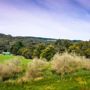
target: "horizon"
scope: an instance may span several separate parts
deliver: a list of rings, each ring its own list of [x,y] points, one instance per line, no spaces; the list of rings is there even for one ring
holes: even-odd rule
[[[40,38],[44,39],[42,38],[48,39],[57,40],[61,39],[59,40],[69,40],[74,41],[72,40],[81,41],[90,41],[90,40],[83,40],[77,39],[73,39],[61,38],[54,38],[46,37],[34,36],[29,36],[31,35],[27,36],[23,36],[25,35],[20,36],[19,34],[19,36],[17,35],[15,36],[10,34],[0,33],[0,34],[9,35],[13,37],[29,37],[36,38]]]
[[[62,39],[79,40],[90,40],[90,1],[88,0],[29,0],[0,0],[0,33],[9,34],[13,36],[25,36],[42,37],[47,38]]]

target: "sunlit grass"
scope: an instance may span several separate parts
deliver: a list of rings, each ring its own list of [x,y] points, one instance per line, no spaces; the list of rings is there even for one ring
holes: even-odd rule
[[[76,57],[74,60],[73,56],[67,56],[69,55],[68,54],[64,54],[64,56],[62,56],[56,55],[51,62],[54,60],[56,62],[53,62],[54,68],[57,71],[55,72],[52,71],[52,69],[54,69],[49,67],[49,68],[45,66],[45,70],[43,66],[47,64],[44,62],[38,59],[36,60],[25,59],[25,58],[21,56],[5,55],[0,55],[0,64],[6,65],[6,64],[11,62],[11,63],[13,62],[14,64],[19,63],[14,61],[20,61],[20,62],[19,66],[25,71],[21,71],[21,73],[16,74],[15,77],[12,77],[7,80],[2,82],[1,80],[0,83],[0,90],[13,90],[11,89],[16,90],[90,90],[90,71],[89,67],[90,65],[88,60],[86,59],[84,59],[88,61],[84,61],[82,59],[81,57],[79,58],[78,56],[74,56],[75,57]],[[68,65],[68,67],[77,68],[77,70],[73,70],[73,72],[69,72],[68,70],[70,69],[65,69],[63,68],[64,71],[62,71],[66,73],[62,75],[64,76],[62,77],[61,78],[60,71],[60,67],[61,69],[63,65]],[[28,82],[27,80],[26,76],[25,78],[26,72],[29,72],[29,76],[30,74],[35,75],[42,72],[41,78],[40,76],[38,79],[38,77],[32,80],[31,78],[30,80],[31,77],[28,78]],[[31,73],[31,69],[32,70],[36,71],[38,72]],[[81,65],[80,69],[79,67],[75,67],[78,65]],[[74,65],[75,63],[75,66],[73,65],[74,66],[69,65],[73,63]],[[79,63],[77,63],[76,59],[79,60]],[[48,63],[50,64],[50,67],[52,63],[48,62],[45,62]],[[28,67],[27,68],[28,64],[28,62],[30,66]],[[60,73],[57,73],[57,72],[58,69]],[[80,63],[80,61],[82,61],[84,62]],[[74,61],[74,63],[72,62],[70,61]],[[45,72],[46,67],[47,69]],[[56,65],[60,64],[59,65],[59,66]],[[83,64],[84,67],[82,67]],[[68,61],[67,59],[68,57]],[[8,69],[7,67],[6,69]],[[30,71],[28,71],[29,69]],[[68,71],[65,71],[66,70]],[[68,72],[70,73],[67,73]]]
[[[4,55],[0,54],[0,63],[4,63],[11,60],[15,59],[19,59],[17,60],[21,61],[22,64],[28,64],[26,63],[30,62],[31,59],[27,59],[22,56],[18,56],[10,55]]]

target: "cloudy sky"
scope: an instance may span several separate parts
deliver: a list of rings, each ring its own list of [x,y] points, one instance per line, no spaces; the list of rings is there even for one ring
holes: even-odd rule
[[[57,38],[72,39],[89,40],[90,38],[90,0],[0,0],[0,33],[10,34],[16,36],[33,36],[42,37]]]

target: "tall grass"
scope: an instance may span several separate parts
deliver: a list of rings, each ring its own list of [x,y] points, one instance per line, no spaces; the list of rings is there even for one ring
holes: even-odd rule
[[[23,72],[23,69],[24,68],[20,65],[23,65],[19,63],[21,63],[19,59],[18,61],[17,58],[9,61],[7,63],[1,64],[0,65],[0,80],[5,80],[9,79],[13,77],[17,74],[20,74],[20,71],[21,73],[22,71],[23,73],[19,78],[16,78],[20,81],[26,81],[30,79],[34,79],[38,78],[43,77],[46,75],[52,74],[51,71],[55,71],[58,74],[64,75],[68,73],[72,73],[78,70],[83,69],[90,70],[90,60],[85,58],[85,57],[78,56],[74,54],[62,53],[64,54],[56,54],[51,61],[47,62],[49,61],[38,59],[36,58],[32,60],[33,61],[27,64],[27,69],[26,67],[24,72]]]
[[[69,73],[74,72],[80,69],[83,69],[90,70],[90,61],[87,59],[83,57],[79,56],[78,56],[74,54],[63,53],[62,55],[58,54],[57,54],[54,56],[52,62],[51,60],[51,64],[52,70],[53,70],[57,73],[62,75],[66,73]]]
[[[15,76],[15,74],[19,73],[20,71],[21,73],[21,69],[19,65],[20,62],[17,60],[11,60],[13,61],[10,60],[9,62],[2,64],[0,64],[0,80],[3,81]]]
[[[34,78],[32,79],[43,76],[43,72],[48,69],[49,65],[49,63],[45,60],[38,59],[34,59],[33,58],[32,63],[28,64],[28,68],[26,74],[27,77],[30,78]]]

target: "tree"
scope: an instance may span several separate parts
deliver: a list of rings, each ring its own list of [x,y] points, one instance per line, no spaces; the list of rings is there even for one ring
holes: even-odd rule
[[[50,45],[46,47],[43,51],[40,56],[42,57],[40,58],[44,58],[48,60],[48,61],[53,57],[56,52],[56,51],[53,45]]]
[[[38,44],[34,50],[33,53],[33,57],[37,57],[40,58],[40,55],[45,48],[45,44]]]
[[[19,54],[18,52],[20,48],[22,48],[24,46],[22,42],[19,41],[17,42],[11,46],[11,50],[10,48],[11,53],[16,54],[16,55]]]
[[[84,42],[81,42],[71,45],[68,50],[70,52],[74,52],[82,56],[86,56],[88,59],[90,56],[90,42],[86,41],[82,41]]]
[[[72,44],[70,40],[60,39],[58,39],[55,43],[55,44],[57,51],[57,52],[62,53],[66,51],[67,49],[68,51],[69,46]]]
[[[88,58],[90,58],[90,48],[89,48],[85,50],[85,56]]]

